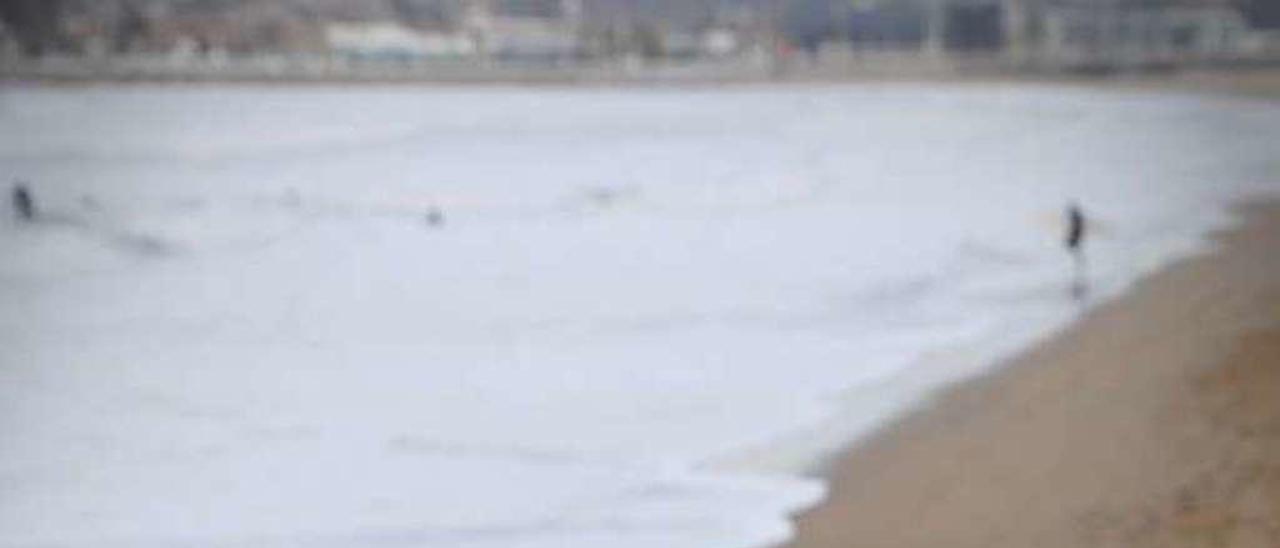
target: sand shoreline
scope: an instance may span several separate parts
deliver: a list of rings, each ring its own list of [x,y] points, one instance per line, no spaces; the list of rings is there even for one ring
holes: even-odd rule
[[[429,79],[235,79],[130,78],[126,79],[98,78],[68,79],[32,77],[23,78],[0,74],[0,87],[75,88],[104,86],[125,87],[225,88],[231,87],[308,88],[349,88],[382,87],[416,89],[472,89],[522,87],[536,89],[639,90],[677,90],[779,88],[802,86],[888,86],[896,85],[977,86],[1050,86],[1111,91],[1158,91],[1267,100],[1280,99],[1280,66],[1272,64],[1253,67],[1198,67],[1169,72],[1096,75],[977,72],[973,73],[903,74],[856,74],[830,78],[770,77],[730,79],[702,78],[672,79],[559,79],[553,78],[531,79],[506,78],[469,80]]]
[[[1280,546],[1280,294],[1280,203],[1242,206],[1243,225],[1214,237],[1219,245],[1208,255],[1184,260],[1140,282],[1132,291],[1093,311],[1065,331],[1023,353],[991,375],[946,390],[923,407],[860,442],[831,462],[829,500],[799,516],[797,537],[790,546],[805,548],[916,546],[979,547],[1074,546]]]

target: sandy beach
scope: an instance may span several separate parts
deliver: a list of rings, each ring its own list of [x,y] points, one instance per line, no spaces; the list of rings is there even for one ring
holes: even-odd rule
[[[1280,252],[1280,206],[1269,204],[1241,208],[1246,222],[1238,229],[1215,237],[1219,247],[1210,255],[1184,261],[1138,284],[1131,293],[1096,310],[1062,334],[1018,357],[999,373],[945,391],[928,406],[889,427],[834,461],[829,501],[799,516],[795,548],[876,547],[1051,547],[1055,546],[1280,547]]]

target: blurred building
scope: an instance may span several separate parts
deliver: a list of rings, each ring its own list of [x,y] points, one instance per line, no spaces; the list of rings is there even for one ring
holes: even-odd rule
[[[991,55],[1021,67],[1060,68],[1086,67],[1111,68],[1140,67],[1236,59],[1255,54],[1260,30],[1252,28],[1238,4],[1229,0],[857,0],[833,5],[828,16],[837,23],[830,36],[835,40],[845,42],[858,51],[916,51],[933,56]]]
[[[1213,61],[1226,61],[1247,56],[1252,31],[1237,6],[1224,0],[1100,1],[1094,0],[1020,0],[1013,4],[1006,25],[1011,57],[1021,63],[1097,67],[1102,69],[1158,66]]]
[[[580,0],[465,0],[464,26],[473,37],[481,55],[490,59],[522,61],[563,61],[579,57],[583,51],[580,35],[582,8]]]
[[[367,22],[341,22],[327,23],[324,28],[326,44],[330,53],[354,59],[385,60],[391,59],[408,60],[430,58],[457,58],[474,56],[477,50],[474,41],[467,34],[446,28],[426,29],[410,27],[396,21],[371,21]]]

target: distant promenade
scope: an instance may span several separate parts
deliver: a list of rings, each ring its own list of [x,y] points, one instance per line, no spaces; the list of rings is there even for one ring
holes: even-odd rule
[[[556,60],[483,62],[467,59],[352,59],[340,57],[261,54],[215,58],[183,58],[167,55],[138,55],[95,58],[64,56],[0,59],[0,82],[78,83],[97,82],[391,83],[458,84],[700,84],[825,81],[906,80],[1074,79],[1083,76],[1163,77],[1178,72],[1211,72],[1221,74],[1274,73],[1280,70],[1280,59],[1268,60],[1258,59],[1212,64],[1190,62],[1174,66],[1154,66],[1113,70],[1086,67],[1060,70],[1032,69],[1014,66],[996,55],[951,55],[936,57],[910,52],[843,52],[813,57],[742,56],[722,59],[561,61]]]

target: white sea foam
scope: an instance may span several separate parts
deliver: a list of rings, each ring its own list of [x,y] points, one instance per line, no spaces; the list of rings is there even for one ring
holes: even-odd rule
[[[167,88],[8,89],[0,93],[0,177],[28,179],[47,220],[31,227],[10,220],[0,230],[0,487],[0,545],[131,546],[753,546],[784,539],[790,531],[785,515],[821,497],[821,484],[800,475],[824,453],[873,427],[943,383],[969,376],[1070,320],[1082,306],[1068,296],[1071,263],[1061,248],[1057,217],[1068,199],[1079,199],[1098,224],[1089,259],[1095,300],[1114,294],[1143,274],[1200,248],[1206,230],[1224,224],[1226,203],[1277,189],[1280,108],[1262,104],[1185,96],[1040,88],[883,86],[682,91]],[[446,215],[442,228],[426,222],[433,206]]]

